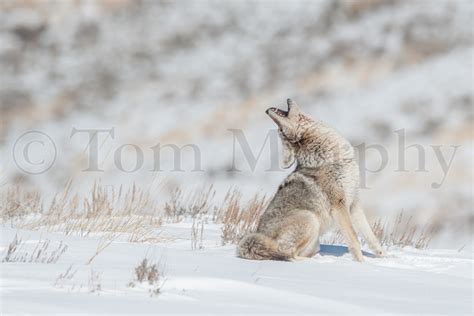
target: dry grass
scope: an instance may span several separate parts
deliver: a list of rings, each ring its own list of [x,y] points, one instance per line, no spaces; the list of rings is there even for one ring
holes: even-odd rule
[[[12,262],[35,263],[56,263],[62,255],[67,249],[69,247],[61,242],[56,246],[50,247],[51,245],[49,240],[40,240],[35,243],[27,243],[22,241],[16,234],[14,238],[10,243],[4,258],[3,257],[2,262]],[[35,248],[31,249],[31,245],[35,244]]]
[[[162,269],[159,267],[160,265],[156,263],[150,262],[145,257],[141,262],[134,270],[134,277],[133,281],[129,282],[128,285],[130,287],[135,287],[139,284],[147,283],[150,296],[154,296],[159,295],[164,284],[164,277]]]
[[[433,237],[439,232],[440,226],[438,219],[434,219],[430,222],[421,227],[413,221],[413,216],[408,216],[401,211],[394,220],[389,220],[384,223],[380,220],[377,220],[372,226],[373,231],[383,245],[388,246],[398,246],[402,247],[407,246],[411,246],[420,249],[426,249]]]
[[[241,202],[242,194],[236,190],[228,192],[224,201],[224,205],[219,212],[217,218],[223,223],[222,232],[222,244],[236,243],[248,232],[253,231],[257,228],[259,219],[268,204],[268,201],[265,196],[261,197],[259,195],[255,195],[248,203],[243,206]]]
[[[86,265],[88,265],[101,253],[119,237],[121,235],[112,233],[113,234],[103,234],[100,239],[94,254],[87,260]]]
[[[9,187],[4,190],[0,191],[0,214],[3,221],[6,221],[15,219],[22,218],[27,215],[36,214],[42,214],[43,207],[40,193],[37,191],[31,191],[23,190],[20,186],[16,185],[16,186]]]
[[[98,235],[102,236],[96,251],[88,261],[89,263],[117,238],[124,236],[131,242],[158,242],[164,239],[160,235],[160,227],[165,222],[175,223],[192,218],[191,237],[191,249],[202,249],[204,225],[208,221],[221,224],[221,241],[223,245],[237,243],[243,235],[257,229],[259,218],[270,201],[263,196],[256,195],[248,201],[243,200],[241,192],[236,189],[230,189],[220,203],[214,203],[216,192],[212,186],[204,187],[193,191],[185,192],[179,188],[174,191],[170,199],[161,208],[149,193],[138,189],[135,185],[128,189],[101,186],[99,182],[94,184],[88,196],[81,198],[76,194],[71,194],[71,183],[69,183],[61,193],[56,195],[46,208],[39,192],[34,191],[24,191],[18,186],[0,190],[0,206],[1,214],[0,218],[3,223],[10,222],[16,227],[21,228],[59,232],[83,236]],[[373,230],[384,246],[410,246],[421,249],[426,248],[440,230],[439,218],[433,218],[431,222],[422,227],[414,222],[413,218],[401,213],[396,217],[386,220],[377,220],[373,225]],[[320,238],[322,243],[335,244],[345,243],[339,231],[335,231]]]
[[[65,287],[66,283],[70,282],[74,277],[77,272],[77,268],[73,270],[73,265],[70,265],[65,272],[59,274],[54,283],[54,286],[57,287],[61,288]]]
[[[180,188],[176,188],[173,192],[171,199],[165,204],[165,214],[168,220],[172,222],[179,222],[188,217],[196,218],[205,216],[212,210],[212,202],[216,193],[212,185],[206,188],[197,189],[187,194]]]
[[[94,293],[98,293],[103,290],[102,289],[101,281],[102,273],[95,271],[91,268],[88,280],[88,288],[89,292]]]
[[[13,191],[8,189],[5,197],[8,202],[2,211],[1,217],[3,221],[9,220],[15,223],[15,227],[36,230],[40,229],[50,232],[61,232],[67,234],[77,234],[81,236],[88,236],[93,233],[104,233],[127,234],[129,242],[137,242],[154,241],[159,239],[159,233],[157,229],[162,225],[162,217],[158,210],[156,203],[152,201],[149,194],[140,190],[134,185],[126,191],[121,185],[118,189],[100,186],[100,183],[94,183],[89,196],[81,198],[76,194],[72,195],[70,191],[72,183],[68,183],[63,192],[55,196],[46,210],[43,209],[39,194],[23,193],[18,189]],[[26,216],[32,214],[40,214],[40,216]]]
[[[203,249],[203,238],[204,226],[204,222],[201,220],[194,219],[193,222],[191,229],[191,249],[195,250],[196,249]]]
[[[371,225],[374,233],[384,247],[390,247],[394,246],[401,247],[409,246],[419,249],[423,249],[427,248],[430,242],[440,230],[439,220],[435,218],[430,222],[422,226],[415,223],[412,216],[408,216],[401,211],[396,217],[385,220],[378,219]],[[328,244],[344,244],[345,241],[343,236],[339,230],[335,230],[321,238],[321,243]],[[361,243],[365,245],[365,240],[361,238]]]

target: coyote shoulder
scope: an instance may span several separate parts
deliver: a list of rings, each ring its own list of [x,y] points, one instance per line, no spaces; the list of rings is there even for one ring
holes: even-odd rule
[[[372,231],[360,203],[358,194],[359,170],[354,158],[353,148],[348,141],[333,129],[318,121],[313,119],[302,113],[296,103],[288,99],[288,110],[284,111],[276,108],[270,108],[265,112],[277,124],[283,147],[283,164],[286,169],[296,163],[296,168],[281,184],[272,200],[260,219],[256,232],[248,234],[242,238],[237,249],[238,256],[248,259],[263,260],[269,259],[278,260],[291,260],[315,255],[319,250],[319,237],[335,222],[344,236],[350,252],[356,261],[363,261],[360,245],[356,233],[356,229],[361,233],[376,256],[384,256],[381,245]]]

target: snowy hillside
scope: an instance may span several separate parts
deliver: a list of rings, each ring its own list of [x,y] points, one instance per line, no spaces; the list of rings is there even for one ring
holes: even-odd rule
[[[0,0],[0,314],[183,313],[388,314],[473,314],[473,228],[474,30],[474,2],[467,0],[418,0],[220,1],[100,0],[92,1]],[[360,198],[373,230],[390,256],[379,259],[366,252],[364,263],[355,263],[347,253],[341,233],[334,229],[322,237],[321,253],[306,261],[291,262],[249,261],[235,257],[236,244],[244,234],[254,230],[271,196],[290,171],[280,168],[281,150],[274,123],[264,113],[269,106],[284,107],[289,96],[299,104],[303,112],[336,128],[353,144],[361,172]]]

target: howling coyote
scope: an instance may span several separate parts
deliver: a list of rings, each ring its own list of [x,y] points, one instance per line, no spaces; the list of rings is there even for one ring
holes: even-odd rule
[[[266,112],[278,126],[283,146],[283,162],[285,169],[296,163],[296,168],[283,182],[261,218],[256,232],[246,235],[238,244],[237,255],[243,258],[261,260],[269,259],[278,260],[293,260],[315,255],[319,250],[319,238],[331,225],[333,219],[342,233],[355,260],[363,261],[360,245],[354,227],[361,233],[376,256],[384,256],[381,245],[370,228],[358,197],[359,171],[358,166],[354,160],[354,151],[350,143],[333,129],[316,120],[310,118],[301,112],[296,103],[288,99],[288,110],[284,111],[276,108],[269,108]]]

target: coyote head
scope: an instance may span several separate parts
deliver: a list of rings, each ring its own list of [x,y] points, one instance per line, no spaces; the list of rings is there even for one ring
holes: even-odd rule
[[[275,108],[269,108],[266,112],[274,122],[278,125],[279,133],[283,146],[283,168],[289,168],[296,160],[302,167],[318,167],[325,164],[336,163],[346,163],[354,160],[354,151],[352,145],[341,135],[337,131],[318,120],[314,120],[301,112],[297,104],[290,99],[287,100],[288,107],[287,111]]]
[[[296,103],[290,99],[287,99],[287,103],[288,107],[286,111],[273,107],[266,110],[267,115],[277,124],[279,133],[283,146],[283,167],[288,168],[293,165],[296,159],[296,153],[300,146],[304,145],[304,141],[314,123],[312,119],[302,113]]]

